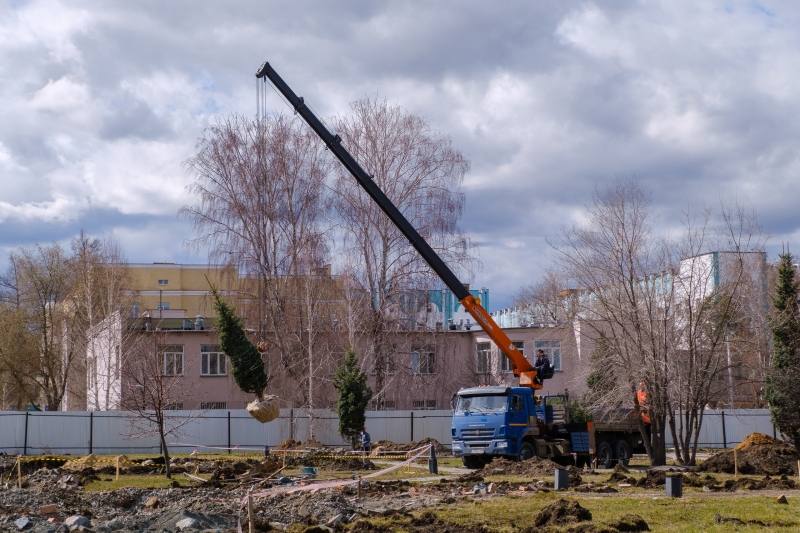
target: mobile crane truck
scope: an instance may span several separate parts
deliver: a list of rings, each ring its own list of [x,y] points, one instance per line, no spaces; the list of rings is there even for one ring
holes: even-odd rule
[[[536,396],[534,391],[542,389],[542,381],[553,374],[537,376],[537,371],[515,346],[487,312],[385,194],[375,182],[342,145],[340,137],[330,132],[305,102],[304,98],[298,97],[267,61],[256,72],[256,78],[266,78],[304,120],[402,233],[501,351],[511,361],[513,375],[518,378],[519,387],[487,387],[465,388],[458,391],[451,429],[453,455],[462,457],[465,466],[477,469],[497,455],[523,461],[534,456],[551,458],[558,462],[584,464],[596,457],[601,466],[610,466],[613,460],[626,464],[635,448],[639,447],[637,424],[628,409],[594,423],[570,423],[567,398],[558,396]]]

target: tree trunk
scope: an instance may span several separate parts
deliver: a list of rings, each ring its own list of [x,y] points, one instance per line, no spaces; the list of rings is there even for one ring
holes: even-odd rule
[[[165,475],[167,479],[171,479],[171,464],[169,452],[165,437],[165,422],[162,416],[159,423],[159,432],[162,448],[163,455],[165,462]]]

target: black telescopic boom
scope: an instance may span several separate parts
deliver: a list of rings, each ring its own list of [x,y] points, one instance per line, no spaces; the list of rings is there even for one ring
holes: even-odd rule
[[[378,186],[342,145],[340,137],[331,133],[304,102],[303,98],[296,95],[269,63],[265,62],[256,73],[257,78],[267,77],[270,81],[322,140],[382,210],[406,237],[411,244],[460,301],[467,297],[470,293],[455,275]]]

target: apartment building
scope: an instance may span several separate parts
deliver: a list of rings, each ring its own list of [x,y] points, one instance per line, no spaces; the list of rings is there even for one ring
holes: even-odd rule
[[[93,331],[87,358],[87,409],[92,410],[120,409],[124,405],[126,364],[146,355],[141,346],[150,346],[150,355],[158,358],[164,376],[181,378],[169,403],[177,409],[224,409],[241,408],[253,398],[239,390],[232,377],[226,355],[221,352],[210,292],[210,283],[237,299],[237,288],[246,287],[248,281],[234,272],[217,265],[132,264],[139,304],[128,317],[117,315]],[[386,409],[448,409],[453,393],[462,387],[484,384],[516,384],[509,364],[447,289],[407,293],[396,305],[410,317],[407,325],[392,334],[387,355],[382,407]],[[346,335],[331,321],[326,328],[318,332],[312,361],[287,361],[274,350],[273,332],[253,332],[253,341],[266,340],[265,363],[271,379],[268,392],[280,396],[284,407],[305,407],[310,396],[315,407],[334,407],[338,397],[330,381],[343,356],[349,340],[355,338],[355,348],[374,390],[376,375],[365,341],[358,335]],[[575,350],[574,338],[566,328],[514,327],[506,331],[532,361],[537,348],[545,349],[556,365],[556,377],[545,382],[546,393],[562,392],[566,384],[562,374]],[[485,305],[489,303],[489,289],[483,288],[469,291]],[[239,297],[240,307],[245,314],[249,302]],[[322,277],[333,280],[328,266]]]

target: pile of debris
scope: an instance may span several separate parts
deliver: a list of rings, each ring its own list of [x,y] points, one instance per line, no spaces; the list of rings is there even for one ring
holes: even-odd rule
[[[324,449],[326,446],[322,443],[314,439],[303,442],[298,441],[289,438],[271,448],[274,450],[301,450]]]
[[[797,475],[797,465],[800,458],[794,448],[780,441],[762,434],[752,434],[735,449],[738,460],[738,473],[746,475],[767,475],[771,476],[790,475]],[[705,472],[735,474],[735,462],[734,451],[732,450],[713,455],[693,470],[697,472]]]
[[[372,454],[383,452],[407,452],[413,450],[432,444],[437,455],[450,454],[452,450],[449,446],[444,445],[432,438],[427,438],[420,441],[414,441],[404,444],[398,444],[388,440],[380,440],[373,443],[372,448]]]
[[[516,462],[502,458],[495,459],[483,468],[483,475],[513,475],[529,477],[552,477],[556,469],[565,469],[569,471],[570,475],[570,483],[573,483],[573,476],[579,482],[581,470],[574,466],[563,466],[556,463],[549,459],[535,457],[521,462]]]

